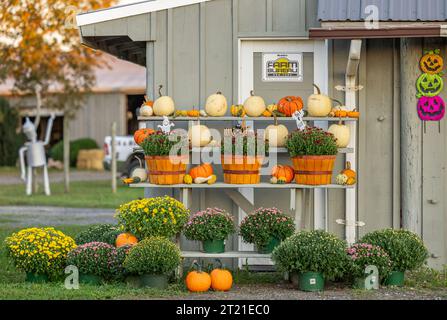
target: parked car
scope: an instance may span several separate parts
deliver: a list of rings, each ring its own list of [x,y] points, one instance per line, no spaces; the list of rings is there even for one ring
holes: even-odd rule
[[[133,136],[116,136],[116,154],[118,171],[121,172],[122,176],[129,177],[134,169],[140,167],[140,163],[139,158],[144,165],[144,154],[142,150],[139,146],[135,144]],[[104,162],[104,167],[109,171],[111,167],[112,157],[112,153],[111,136],[106,136],[104,142],[104,151],[105,155]]]

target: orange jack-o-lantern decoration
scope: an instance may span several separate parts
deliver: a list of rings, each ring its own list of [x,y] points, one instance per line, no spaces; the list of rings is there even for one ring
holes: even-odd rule
[[[299,111],[303,109],[304,105],[302,98],[298,96],[287,96],[282,98],[281,98],[278,103],[278,108],[277,106],[278,111],[285,115],[290,117],[291,116],[297,111]]]
[[[123,246],[130,245],[132,246],[138,243],[138,239],[133,235],[129,233],[123,233],[119,235],[118,236],[116,239],[116,247],[118,248]]]
[[[213,173],[213,168],[211,165],[211,164],[206,163],[199,166],[197,166],[191,169],[189,174],[193,179],[194,180],[197,178],[206,178],[210,177]]]
[[[135,132],[134,135],[134,140],[136,144],[141,145],[142,142],[148,137],[155,132],[153,129],[149,129],[143,128],[145,129],[140,129]]]
[[[421,58],[420,63],[421,70],[425,73],[432,74],[437,74],[442,72],[444,64],[443,58],[439,55],[440,51],[437,49],[438,50],[431,51],[426,54]]]
[[[293,168],[289,166],[285,165],[277,165],[273,167],[272,171],[271,176],[277,178],[277,179],[284,178],[286,183],[289,183],[294,179],[295,173]]]
[[[185,280],[187,289],[191,292],[204,292],[208,291],[211,286],[211,279],[210,275],[206,272],[202,272],[201,267],[197,262],[198,261],[194,261],[192,266],[195,266],[196,270],[190,271],[187,275]]]

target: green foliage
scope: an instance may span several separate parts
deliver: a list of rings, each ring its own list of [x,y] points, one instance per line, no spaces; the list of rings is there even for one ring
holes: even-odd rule
[[[368,266],[373,265],[377,267],[379,272],[379,275],[382,279],[387,277],[391,271],[392,263],[390,258],[386,251],[380,247],[369,244],[363,243],[357,243],[350,247],[347,252],[351,260],[350,270],[351,268],[350,274],[354,277],[360,278],[365,276],[365,268]]]
[[[70,142],[70,166],[76,166],[77,157],[80,150],[84,150],[97,149],[99,148],[95,140],[88,138],[81,138],[83,139],[78,139]],[[61,140],[51,148],[50,152],[50,156],[53,160],[63,161],[63,155],[64,149],[63,144],[63,140]]]
[[[256,244],[259,247],[266,246],[272,237],[282,241],[291,236],[295,230],[294,222],[290,217],[284,214],[278,208],[260,208],[255,211],[244,218],[240,225],[240,234],[243,238],[245,242]]]
[[[213,240],[224,240],[231,234],[235,232],[233,217],[224,210],[217,208],[207,208],[206,210],[200,211],[193,215],[186,225],[185,228],[184,233],[187,239],[200,241]]]
[[[360,241],[364,243],[368,243],[382,247],[389,255],[391,259],[393,271],[404,271],[417,269],[423,265],[428,257],[428,251],[423,242],[418,235],[407,230],[401,230],[385,229],[383,230],[371,232],[365,235]]]
[[[132,233],[140,240],[149,237],[157,236],[172,237],[182,230],[189,217],[189,210],[185,208],[183,204],[177,200],[170,197],[166,196],[162,197],[148,198],[132,201],[120,206],[115,216],[117,219],[121,230]]]
[[[110,224],[102,224],[98,225],[94,225],[76,235],[75,239],[76,245],[81,245],[92,242],[101,242],[109,244],[114,246],[116,238],[121,232],[117,226]]]
[[[145,155],[150,156],[162,156],[177,155],[181,155],[182,151],[182,148],[188,147],[188,140],[186,135],[170,134],[165,134],[159,131],[150,135],[145,139],[141,145],[144,151]],[[171,150],[173,152],[171,155]],[[177,152],[174,151],[177,150]]]
[[[16,130],[18,125],[19,117],[17,110],[10,107],[8,101],[0,97],[0,166],[15,166],[18,158],[18,151],[21,146],[25,141],[25,136],[21,133],[17,134]]]
[[[266,144],[264,138],[260,136],[254,135],[248,135],[240,134],[233,137],[224,137],[224,140],[221,146],[221,154],[226,155],[250,156],[254,156],[258,155],[261,156],[268,155],[269,149],[269,143]]]
[[[163,237],[151,237],[143,240],[133,247],[130,251],[124,262],[124,266],[127,272],[137,275],[150,274],[161,274],[165,275],[175,270],[181,262],[181,257],[179,248],[170,240]]]
[[[320,230],[315,231],[302,231],[284,240],[279,246],[275,248],[271,257],[281,271],[302,273],[307,272],[321,272],[327,280],[342,278],[349,267],[350,262],[346,251],[346,242],[327,232]]]
[[[432,289],[447,288],[447,266],[446,264],[442,270],[437,270],[424,266],[415,270],[411,271],[406,274],[405,285],[415,288],[425,288]]]
[[[291,157],[301,156],[306,155],[336,155],[338,152],[336,141],[334,135],[319,128],[315,127],[308,127],[304,130],[297,130],[291,133],[288,138],[286,142],[286,147]]]

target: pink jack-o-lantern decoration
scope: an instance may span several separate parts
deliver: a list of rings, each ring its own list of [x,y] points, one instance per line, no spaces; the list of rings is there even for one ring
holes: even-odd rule
[[[418,114],[421,120],[426,121],[439,121],[444,117],[445,113],[445,102],[440,96],[428,97],[423,96],[419,99],[417,109]]]

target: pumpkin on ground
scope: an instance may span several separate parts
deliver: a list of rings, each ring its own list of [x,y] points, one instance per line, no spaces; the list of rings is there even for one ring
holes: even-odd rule
[[[137,130],[134,134],[134,140],[136,144],[141,145],[142,142],[148,137],[155,132],[153,129],[150,129],[145,128]]]
[[[116,239],[116,247],[118,248],[123,246],[130,245],[132,246],[138,243],[138,239],[133,235],[129,233],[120,233]]]
[[[317,91],[317,94],[313,94],[309,96],[307,105],[308,111],[309,116],[318,117],[324,117],[328,116],[331,111],[332,107],[331,99],[327,96],[322,94],[320,89],[317,85],[313,84]]]
[[[203,147],[207,145],[211,142],[211,133],[207,126],[198,124],[196,124],[191,126],[189,130],[189,137],[192,147]]]
[[[276,178],[278,182],[279,178],[285,178],[285,183],[291,183],[294,178],[295,174],[294,170],[291,166],[285,165],[277,165],[273,167],[271,174],[271,176]]]
[[[284,147],[289,133],[287,127],[284,125],[278,125],[277,117],[274,113],[274,123],[273,125],[269,125],[265,130],[264,137],[264,139],[269,141],[269,146],[274,147]]]
[[[329,127],[328,132],[333,134],[337,141],[336,142],[338,147],[341,148],[345,148],[349,145],[350,139],[350,129],[340,121],[339,124],[334,124]]]
[[[232,287],[233,282],[233,278],[231,272],[227,270],[222,268],[222,263],[218,260],[220,264],[221,265],[217,268],[213,269],[210,274],[211,278],[211,288],[215,291],[229,291]]]
[[[209,116],[216,117],[224,116],[226,114],[228,106],[227,101],[225,97],[221,92],[217,92],[216,94],[213,94],[209,96],[206,102],[205,109],[206,112]]]
[[[277,110],[282,113],[289,117],[290,117],[297,111],[299,111],[303,109],[304,105],[302,98],[298,96],[287,96],[280,99],[277,105]]]
[[[187,275],[185,280],[187,288],[190,292],[205,292],[209,290],[211,286],[211,278],[209,274],[201,270],[201,266],[196,262],[198,261],[194,261],[192,265],[196,267],[196,270],[190,271]]]
[[[257,117],[261,116],[264,111],[266,110],[266,106],[265,102],[263,98],[259,96],[255,96],[253,89],[250,93],[250,97],[247,98],[244,103],[244,107],[246,114],[250,117]]]
[[[155,101],[153,107],[153,111],[156,116],[168,116],[172,115],[175,111],[175,106],[174,102],[172,98],[168,96],[163,96],[161,90],[163,87],[161,84],[159,87],[159,93],[160,97]]]
[[[210,163],[205,163],[201,165],[195,167],[190,170],[189,174],[192,178],[194,180],[197,178],[207,178],[213,175],[213,168]]]
[[[443,58],[439,55],[439,49],[436,50],[432,51],[431,51],[426,54],[421,58],[420,63],[421,70],[425,73],[432,74],[437,74],[443,71],[444,62]]]

